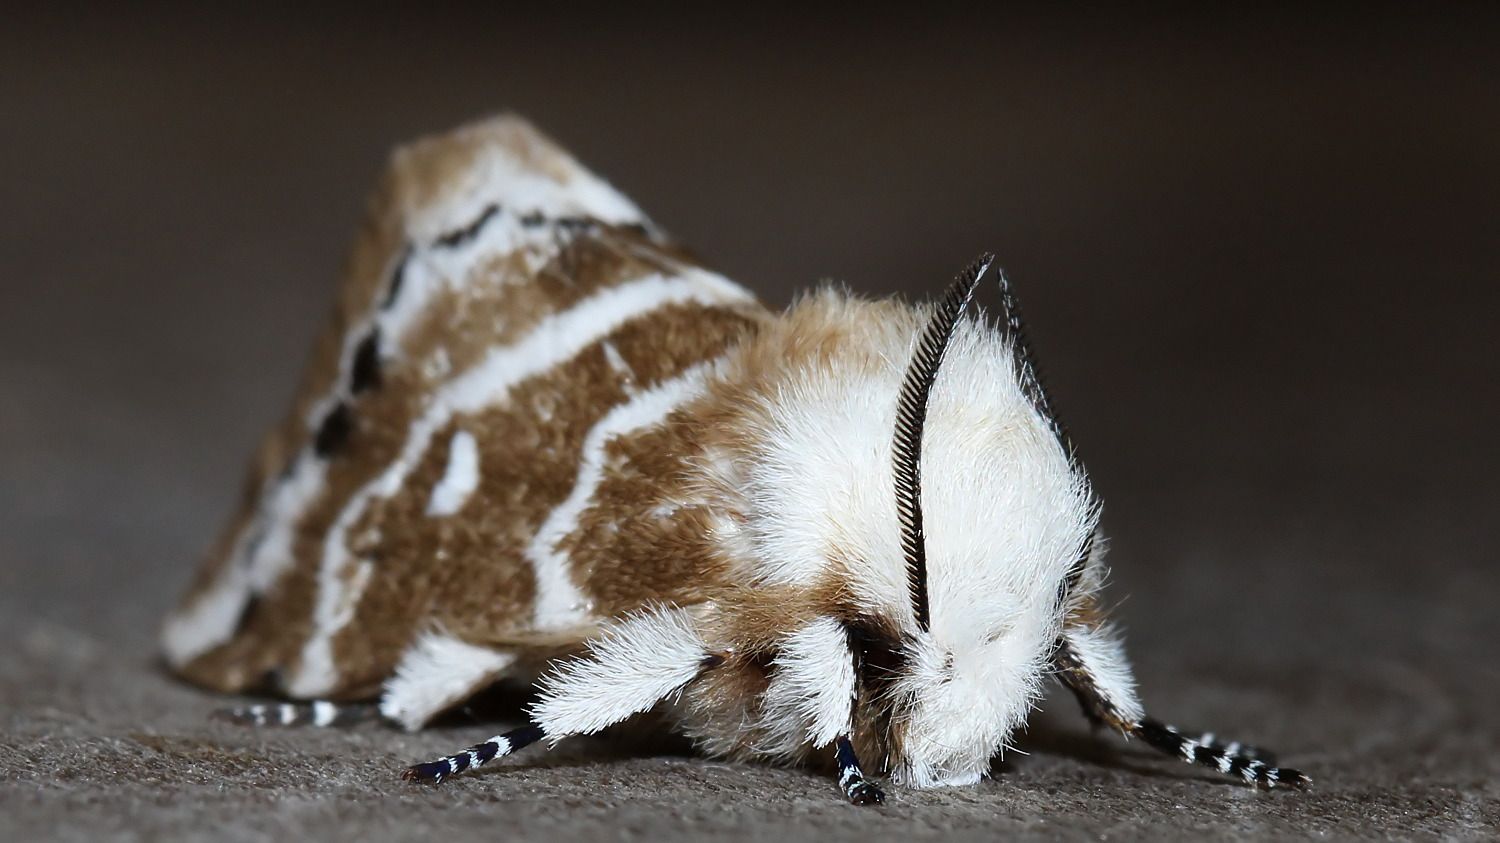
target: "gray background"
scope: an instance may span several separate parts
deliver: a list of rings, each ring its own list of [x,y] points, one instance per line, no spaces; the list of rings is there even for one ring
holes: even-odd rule
[[[1182,17],[1162,12],[1062,19],[1016,9],[982,20],[936,16],[763,18],[751,12],[613,14],[572,5],[536,18],[489,7],[450,7],[421,18],[325,11],[277,19],[165,8],[129,16],[80,8],[48,19],[9,13],[0,34],[0,695],[0,838],[482,838],[927,838],[1216,836],[1493,836],[1500,813],[1495,530],[1496,274],[1500,266],[1500,29],[1482,6],[1447,6],[1428,19],[1398,19],[1389,10]],[[234,499],[242,466],[259,433],[283,411],[365,196],[386,150],[398,141],[507,107],[530,116],[717,266],[777,303],[816,279],[833,276],[869,293],[931,294],[982,249],[994,249],[1018,285],[1050,387],[1105,498],[1119,608],[1149,708],[1171,721],[1267,744],[1317,779],[1312,792],[1259,794],[1089,731],[1059,692],[992,778],[974,789],[897,793],[878,811],[841,805],[830,782],[805,772],[709,762],[649,735],[572,744],[431,790],[396,781],[401,765],[491,734],[484,710],[430,732],[249,732],[209,721],[218,700],[166,678],[154,660],[154,630]]]

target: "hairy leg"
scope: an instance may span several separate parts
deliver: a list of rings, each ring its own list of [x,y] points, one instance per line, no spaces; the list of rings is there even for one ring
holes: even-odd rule
[[[1257,787],[1270,788],[1281,786],[1304,787],[1312,780],[1298,769],[1274,767],[1274,757],[1259,749],[1236,742],[1220,743],[1212,733],[1199,736],[1185,735],[1178,730],[1146,715],[1135,697],[1133,683],[1121,649],[1106,628],[1066,629],[1053,659],[1058,677],[1073,691],[1091,722],[1105,725],[1125,735],[1139,738],[1154,749],[1183,761],[1237,777]]]
[[[860,805],[879,804],[884,802],[884,793],[879,786],[865,777],[850,740],[847,736],[839,736],[835,741],[835,748],[839,785],[846,798],[853,804]]]
[[[404,780],[438,783],[448,776],[481,766],[497,758],[503,757],[526,747],[545,736],[543,728],[532,723],[496,736],[457,753],[429,762],[414,765],[406,769],[401,776]]]
[[[445,778],[519,750],[545,737],[553,743],[572,735],[591,734],[650,709],[716,664],[699,640],[686,611],[665,608],[633,616],[613,626],[591,644],[586,655],[557,664],[540,682],[540,698],[530,712],[530,724],[494,737],[460,752],[406,768],[403,779],[438,783]]]

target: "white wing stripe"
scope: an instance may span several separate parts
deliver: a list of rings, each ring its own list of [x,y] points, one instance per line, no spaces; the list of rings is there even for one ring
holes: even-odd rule
[[[666,305],[690,302],[713,305],[750,300],[747,292],[720,276],[695,268],[676,276],[653,275],[601,291],[573,307],[542,320],[529,335],[514,345],[495,348],[479,363],[450,382],[434,395],[426,413],[412,424],[401,453],[383,473],[354,493],[325,537],[312,632],[286,688],[295,696],[318,696],[336,686],[338,674],[332,655],[332,641],[342,625],[338,620],[340,606],[358,604],[359,593],[348,595],[342,586],[350,560],[346,534],[375,497],[388,498],[396,494],[428,448],[432,437],[457,415],[476,412],[504,400],[514,385],[571,359],[626,322]]]
[[[473,435],[465,430],[458,430],[450,440],[448,464],[443,476],[432,492],[426,512],[430,516],[440,517],[452,515],[460,510],[478,487],[480,478],[479,455],[477,443]]]
[[[218,577],[208,591],[170,617],[163,634],[163,647],[170,662],[179,666],[231,639],[248,596],[268,590],[294,562],[293,541],[301,517],[323,492],[328,465],[305,446],[286,477],[273,479],[251,521],[241,530]],[[378,328],[384,355],[394,353],[409,327],[417,321],[436,292],[464,285],[475,254],[504,254],[519,250],[532,274],[559,253],[562,243],[550,228],[527,230],[513,213],[503,210],[461,248],[409,255],[406,259],[400,294],[388,309],[379,307],[385,292],[377,292],[372,314],[349,330],[343,338],[338,371],[329,392],[311,404],[303,420],[309,432],[316,430],[326,415],[349,395],[349,378],[356,349],[373,328]],[[528,280],[528,274],[518,273],[503,280],[506,285]]]
[[[677,377],[636,395],[630,400],[615,407],[591,428],[584,441],[578,473],[568,498],[554,509],[535,535],[526,552],[535,574],[536,592],[534,622],[537,629],[564,628],[576,625],[584,620],[588,611],[588,602],[571,577],[568,556],[557,546],[578,528],[579,518],[592,501],[604,477],[605,448],[611,440],[660,423],[674,410],[703,393],[706,376],[713,364],[705,363],[691,368]]]

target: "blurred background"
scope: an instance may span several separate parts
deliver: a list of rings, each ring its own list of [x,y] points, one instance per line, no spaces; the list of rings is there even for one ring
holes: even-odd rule
[[[1048,385],[1104,497],[1120,610],[1149,702],[1169,716],[1264,737],[1342,794],[1406,805],[1418,776],[1428,817],[1494,816],[1497,670],[1497,357],[1494,339],[1500,247],[1500,31],[1490,5],[1224,11],[1089,11],[1068,17],[1025,6],[973,18],[915,9],[903,17],[613,10],[573,4],[524,12],[477,4],[401,14],[350,9],[241,15],[186,7],[9,12],[0,39],[0,632],[17,642],[3,693],[17,712],[62,687],[71,646],[161,686],[151,662],[155,627],[233,502],[250,448],[286,407],[370,185],[393,144],[506,108],[526,114],[713,265],[776,303],[826,277],[871,294],[932,295],[981,250],[992,249],[1017,285]]]

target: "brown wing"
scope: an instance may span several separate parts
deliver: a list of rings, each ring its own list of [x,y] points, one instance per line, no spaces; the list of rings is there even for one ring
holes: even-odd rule
[[[749,295],[668,245],[631,203],[518,118],[501,116],[397,151],[354,248],[333,321],[317,347],[290,418],[268,436],[254,465],[245,501],[163,632],[168,662],[191,680],[223,691],[273,690],[299,697],[369,696],[425,630],[458,630],[460,638],[569,637],[610,613],[609,592],[570,560],[605,544],[621,528],[596,517],[621,458],[649,466],[651,454],[619,454],[623,434],[638,448],[681,403],[695,396],[705,362],[721,356],[765,315]],[[665,578],[667,573],[636,572],[631,582]],[[670,532],[670,516],[649,529]]]

